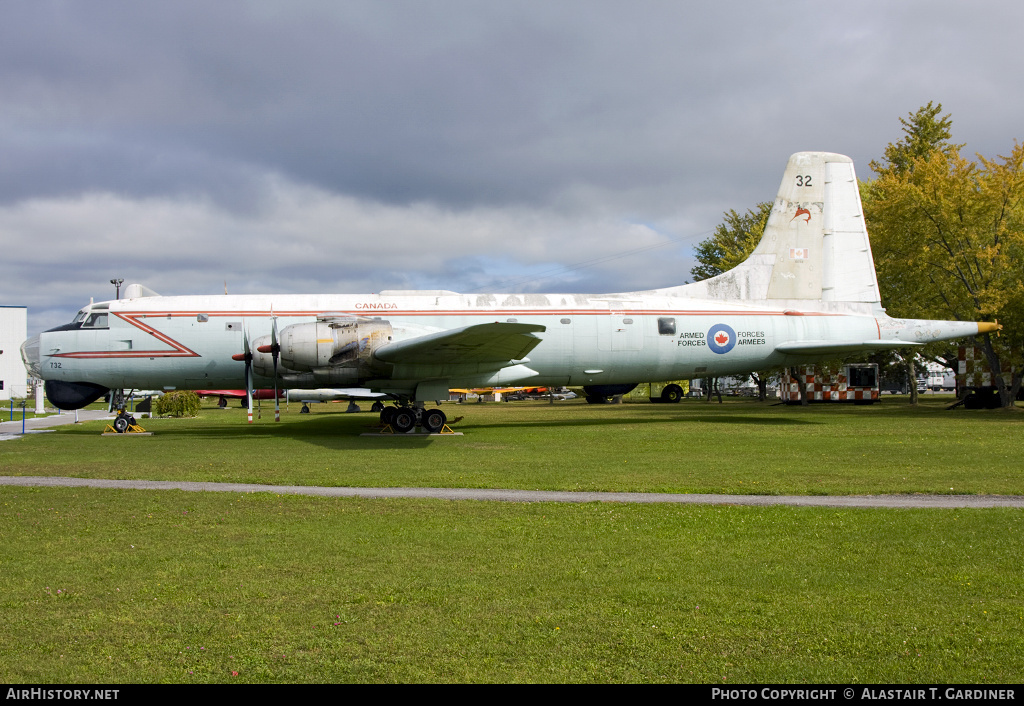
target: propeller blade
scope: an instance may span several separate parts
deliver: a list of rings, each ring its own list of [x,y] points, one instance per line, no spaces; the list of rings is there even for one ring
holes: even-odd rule
[[[278,364],[280,349],[276,316],[273,313],[273,309],[271,308],[272,331],[271,332],[271,342],[274,377],[275,422],[280,422],[280,409],[278,389]]]
[[[249,344],[248,328],[243,329],[243,339],[244,351],[243,358],[245,362],[245,380],[247,404],[247,419],[249,424],[253,424],[253,383],[252,362],[253,356]]]

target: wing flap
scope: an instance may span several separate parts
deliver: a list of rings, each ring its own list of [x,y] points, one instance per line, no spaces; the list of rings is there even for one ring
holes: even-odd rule
[[[533,334],[545,331],[546,327],[540,325],[496,322],[473,325],[386,344],[374,352],[374,357],[383,362],[402,364],[496,363],[495,367],[500,367],[522,359],[543,340]]]

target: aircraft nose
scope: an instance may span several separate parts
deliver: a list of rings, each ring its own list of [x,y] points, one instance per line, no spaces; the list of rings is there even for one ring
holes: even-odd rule
[[[36,378],[41,378],[40,353],[40,337],[37,335],[25,341],[21,347],[21,354],[23,362],[31,375]]]

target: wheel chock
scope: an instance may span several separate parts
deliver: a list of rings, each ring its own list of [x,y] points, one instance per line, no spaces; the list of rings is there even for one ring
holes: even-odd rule
[[[105,435],[117,434],[115,435],[130,434],[138,434],[147,433],[146,430],[137,424],[129,425],[124,432],[118,432],[111,424],[107,424],[102,434]]]

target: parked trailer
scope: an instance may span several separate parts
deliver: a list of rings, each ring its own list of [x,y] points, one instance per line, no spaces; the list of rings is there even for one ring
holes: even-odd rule
[[[959,390],[959,395],[966,409],[995,409],[1002,406],[994,379],[983,350],[976,346],[961,346],[958,351],[958,372],[956,377]],[[1012,367],[1009,371],[1001,374],[1007,388],[1012,384],[1012,376],[1015,371]],[[1024,398],[1024,387],[1018,397],[1018,399]]]
[[[785,375],[779,395],[786,404],[800,404],[803,394],[809,402],[851,402],[855,404],[872,404],[879,399],[879,384],[878,365],[873,363],[845,364],[837,374],[820,371],[814,366],[806,366],[798,369],[798,378],[791,374]]]

